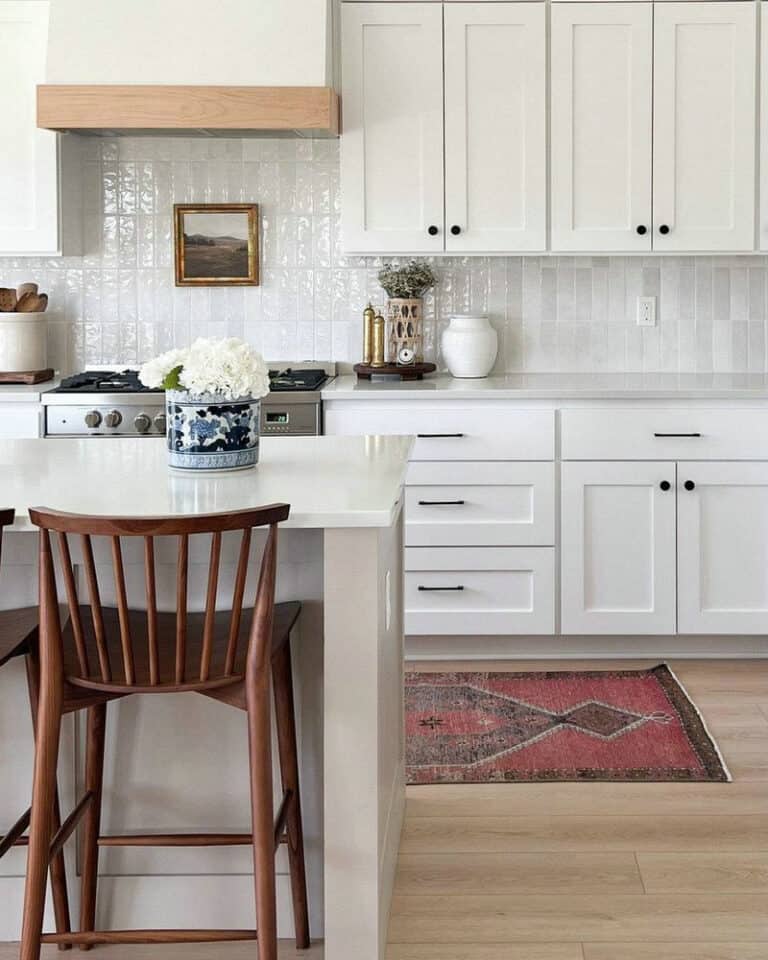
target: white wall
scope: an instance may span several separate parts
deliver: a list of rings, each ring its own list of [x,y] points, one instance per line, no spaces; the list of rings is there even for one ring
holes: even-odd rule
[[[47,78],[48,83],[176,83],[276,85],[324,85],[329,82],[328,41],[330,34],[328,0],[219,0],[197,4],[186,0],[132,0],[120,3],[115,0],[51,0]]]
[[[384,296],[376,280],[380,259],[342,256],[340,235],[338,141],[150,138],[86,139],[84,208],[86,256],[60,259],[0,259],[0,286],[36,279],[51,293],[51,352],[54,363],[72,369],[100,363],[134,363],[200,334],[244,336],[274,359],[357,360],[361,350],[361,312],[368,298],[382,304]],[[766,348],[768,258],[761,256],[721,257],[647,257],[556,257],[446,258],[433,261],[441,281],[427,302],[427,356],[433,356],[438,332],[451,312],[486,311],[501,333],[500,371],[654,371],[689,372],[768,371]],[[171,215],[173,201],[244,201],[262,204],[262,286],[254,288],[176,288],[173,281]],[[635,325],[635,300],[639,293],[659,296],[659,326],[642,329]]]

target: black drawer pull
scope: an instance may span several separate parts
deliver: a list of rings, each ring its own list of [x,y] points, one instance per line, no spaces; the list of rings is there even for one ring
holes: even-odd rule
[[[682,433],[664,433],[656,432],[653,437],[660,438],[699,438],[702,436],[700,432]]]
[[[464,505],[466,500],[460,499],[455,500],[419,500],[418,503],[420,505]]]
[[[418,585],[418,591],[425,592],[457,591],[464,591],[464,585],[448,586],[430,586]]]
[[[461,438],[465,436],[464,433],[417,433],[417,438]]]

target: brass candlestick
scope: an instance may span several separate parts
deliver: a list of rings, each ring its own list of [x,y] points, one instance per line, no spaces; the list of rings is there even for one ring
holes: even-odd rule
[[[380,314],[376,314],[373,323],[373,342],[372,357],[370,367],[377,368],[386,366],[385,349],[385,322],[384,317]]]
[[[370,302],[363,312],[364,325],[363,336],[363,356],[362,360],[363,364],[370,364],[373,358],[374,321],[376,316],[375,311]]]

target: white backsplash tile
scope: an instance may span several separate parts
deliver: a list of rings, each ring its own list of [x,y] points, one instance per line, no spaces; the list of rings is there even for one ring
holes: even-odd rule
[[[335,141],[128,137],[116,139],[90,138],[86,144],[84,174],[84,257],[0,259],[0,286],[35,280],[50,294],[50,355],[55,366],[70,371],[91,364],[136,363],[199,335],[242,336],[273,359],[357,360],[361,349],[361,311],[369,299],[383,307],[386,298],[376,279],[382,258],[344,257],[341,250],[339,144]],[[768,371],[768,257],[532,257],[450,257],[431,260],[440,281],[425,301],[425,356],[439,360],[439,336],[451,313],[486,312],[501,334],[497,371],[622,372],[645,371],[688,372]],[[261,286],[193,289],[174,286],[172,209],[175,202],[259,202],[262,216]],[[638,328],[635,322],[637,296],[657,296],[658,327]]]

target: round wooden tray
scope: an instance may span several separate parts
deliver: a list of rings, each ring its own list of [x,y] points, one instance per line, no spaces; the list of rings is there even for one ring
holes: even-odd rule
[[[406,365],[401,365],[394,363],[389,363],[383,366],[376,367],[362,363],[356,364],[353,368],[359,379],[370,380],[373,375],[397,375],[402,381],[422,380],[425,374],[433,373],[436,369],[436,364],[423,362]]]

